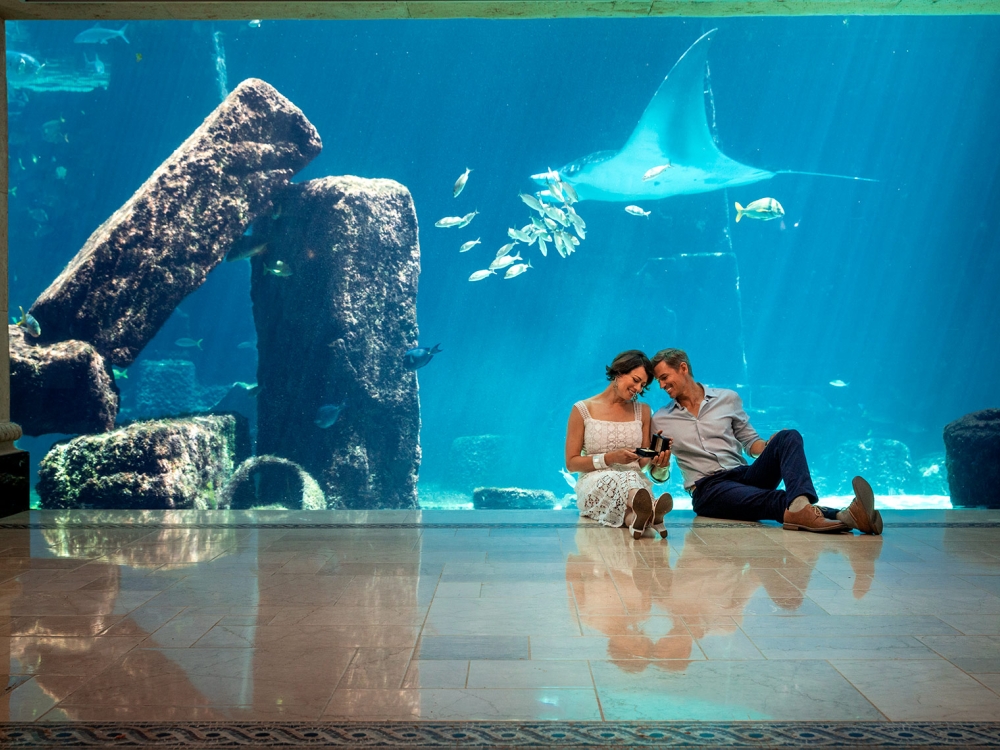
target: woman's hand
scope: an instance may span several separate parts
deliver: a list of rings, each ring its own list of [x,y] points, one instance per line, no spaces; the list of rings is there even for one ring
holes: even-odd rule
[[[627,449],[621,449],[603,454],[606,464],[610,465],[615,464],[627,464],[638,460],[639,456],[635,453]]]

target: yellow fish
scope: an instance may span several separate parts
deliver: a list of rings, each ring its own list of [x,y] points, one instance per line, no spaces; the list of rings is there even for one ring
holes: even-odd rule
[[[744,215],[750,218],[761,220],[769,220],[784,217],[784,210],[780,203],[774,199],[769,197],[756,200],[748,204],[745,208],[738,202],[734,203],[737,213],[736,220],[737,224]]]

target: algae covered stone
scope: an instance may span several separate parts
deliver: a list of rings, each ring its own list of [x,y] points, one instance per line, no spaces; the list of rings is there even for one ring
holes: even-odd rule
[[[217,495],[232,474],[235,466],[249,453],[249,439],[246,419],[240,415],[222,414],[140,422],[100,435],[83,436],[55,445],[40,462],[38,490],[42,508],[210,509],[219,507]]]

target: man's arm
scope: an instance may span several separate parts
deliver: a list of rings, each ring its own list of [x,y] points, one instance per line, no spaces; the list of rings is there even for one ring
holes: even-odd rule
[[[749,418],[744,409],[740,397],[734,393],[734,397],[732,425],[735,437],[742,445],[747,454],[754,458],[758,457],[763,451],[766,446],[766,442],[759,435],[749,422]]]

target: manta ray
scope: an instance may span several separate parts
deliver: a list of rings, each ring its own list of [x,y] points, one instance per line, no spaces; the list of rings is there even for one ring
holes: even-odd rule
[[[705,79],[709,42],[717,29],[712,29],[695,41],[676,63],[660,85],[628,140],[620,150],[596,152],[568,164],[558,170],[558,178],[573,187],[581,200],[620,201],[657,200],[677,195],[703,193],[767,180],[778,174],[801,174],[867,181],[876,181],[865,178],[786,170],[774,172],[741,164],[722,153],[715,144],[708,125],[705,103]],[[538,184],[547,185],[554,176],[551,171],[531,176]],[[651,179],[642,179],[649,172],[669,164]]]

